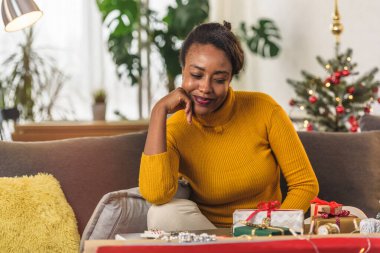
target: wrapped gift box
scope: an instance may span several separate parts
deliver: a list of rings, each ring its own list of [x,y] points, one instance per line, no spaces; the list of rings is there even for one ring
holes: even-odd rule
[[[325,213],[333,215],[338,215],[342,210],[342,206],[344,205],[334,202],[335,201],[329,202],[325,201],[318,198],[316,198],[311,201],[310,212],[310,217],[319,216],[320,213]]]
[[[271,210],[271,219],[270,226],[291,228],[296,232],[300,233],[303,229],[304,215],[303,210],[297,209],[277,209],[275,210]],[[256,211],[256,209],[237,209],[233,214],[233,231],[234,229],[245,225],[239,221],[245,221],[252,213]],[[268,214],[268,210],[264,210],[256,213],[249,222],[256,224],[263,224],[263,219],[267,218]]]
[[[361,219],[360,219],[355,216],[349,216],[345,217],[335,217],[329,218],[315,217],[314,220],[314,227],[313,232],[317,235],[318,227],[323,225],[329,223],[337,224],[338,225],[340,229],[340,233],[351,233],[358,229],[355,224],[356,221],[357,226],[359,226]],[[336,222],[338,218],[339,222]]]
[[[291,234],[288,228],[282,227],[274,227],[260,228],[259,226],[255,227],[251,226],[241,226],[234,229],[233,236],[237,237],[238,236],[244,235],[257,236],[266,236],[285,235],[291,235]]]

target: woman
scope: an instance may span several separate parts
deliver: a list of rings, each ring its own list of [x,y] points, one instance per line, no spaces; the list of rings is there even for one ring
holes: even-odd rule
[[[152,110],[148,134],[141,162],[139,183],[142,195],[150,202],[156,204],[152,208],[159,211],[149,211],[148,224],[152,227],[170,230],[204,229],[214,227],[229,227],[232,222],[232,214],[235,209],[255,208],[259,202],[273,200],[281,201],[282,197],[280,187],[280,169],[287,181],[288,193],[281,207],[307,210],[310,202],[318,193],[318,183],[309,161],[292,123],[282,108],[270,96],[256,92],[237,92],[231,88],[230,83],[234,75],[238,74],[243,65],[244,55],[239,42],[231,30],[230,24],[226,22],[224,24],[210,23],[200,25],[191,32],[182,45],[180,58],[183,78],[182,86],[161,99]],[[194,202],[173,200],[178,187],[178,176],[184,177],[189,183],[192,189],[191,200]],[[193,219],[183,211],[183,204],[197,214],[198,206],[201,212]],[[177,224],[181,222],[180,226],[174,229],[170,224]]]

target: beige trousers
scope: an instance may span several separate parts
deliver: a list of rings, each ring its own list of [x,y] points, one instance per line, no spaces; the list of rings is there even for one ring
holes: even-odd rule
[[[148,211],[147,219],[147,223],[148,229],[156,229],[163,230],[168,232],[177,231],[204,230],[213,229],[217,229],[201,212],[196,204],[192,201],[185,199],[173,199],[172,201],[166,204],[160,205],[152,205]]]

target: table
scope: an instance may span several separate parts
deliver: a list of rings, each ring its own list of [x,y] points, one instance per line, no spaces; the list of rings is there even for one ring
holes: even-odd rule
[[[138,120],[136,121],[110,121],[112,122],[104,121],[56,121],[36,123],[28,123],[16,124],[14,132],[12,135],[12,140],[17,141],[46,141],[80,137],[99,136],[106,136],[115,135],[138,131],[147,130],[149,122],[146,120]]]
[[[260,237],[254,237],[254,239],[232,238],[224,238],[212,243],[196,244],[180,244],[172,242],[170,243],[158,240],[126,240],[122,241],[110,240],[90,240],[85,242],[84,253],[113,253],[136,252],[144,253],[157,252],[163,252],[167,253],[176,252],[187,253],[200,252],[215,253],[232,252],[236,253],[261,252],[276,252],[283,253],[287,252],[298,253],[317,253],[352,253],[373,253],[380,252],[380,234],[371,234],[367,235],[357,234],[337,234],[335,235],[321,236],[315,235],[310,238],[305,236],[296,238],[292,236]]]

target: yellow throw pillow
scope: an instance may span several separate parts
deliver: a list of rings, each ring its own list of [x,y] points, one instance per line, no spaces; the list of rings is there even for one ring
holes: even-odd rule
[[[80,240],[74,213],[67,201],[60,187],[59,183],[52,175],[44,174],[40,174],[33,176],[27,176],[11,178],[0,178],[0,246],[1,252],[75,252],[79,252],[79,240]]]

